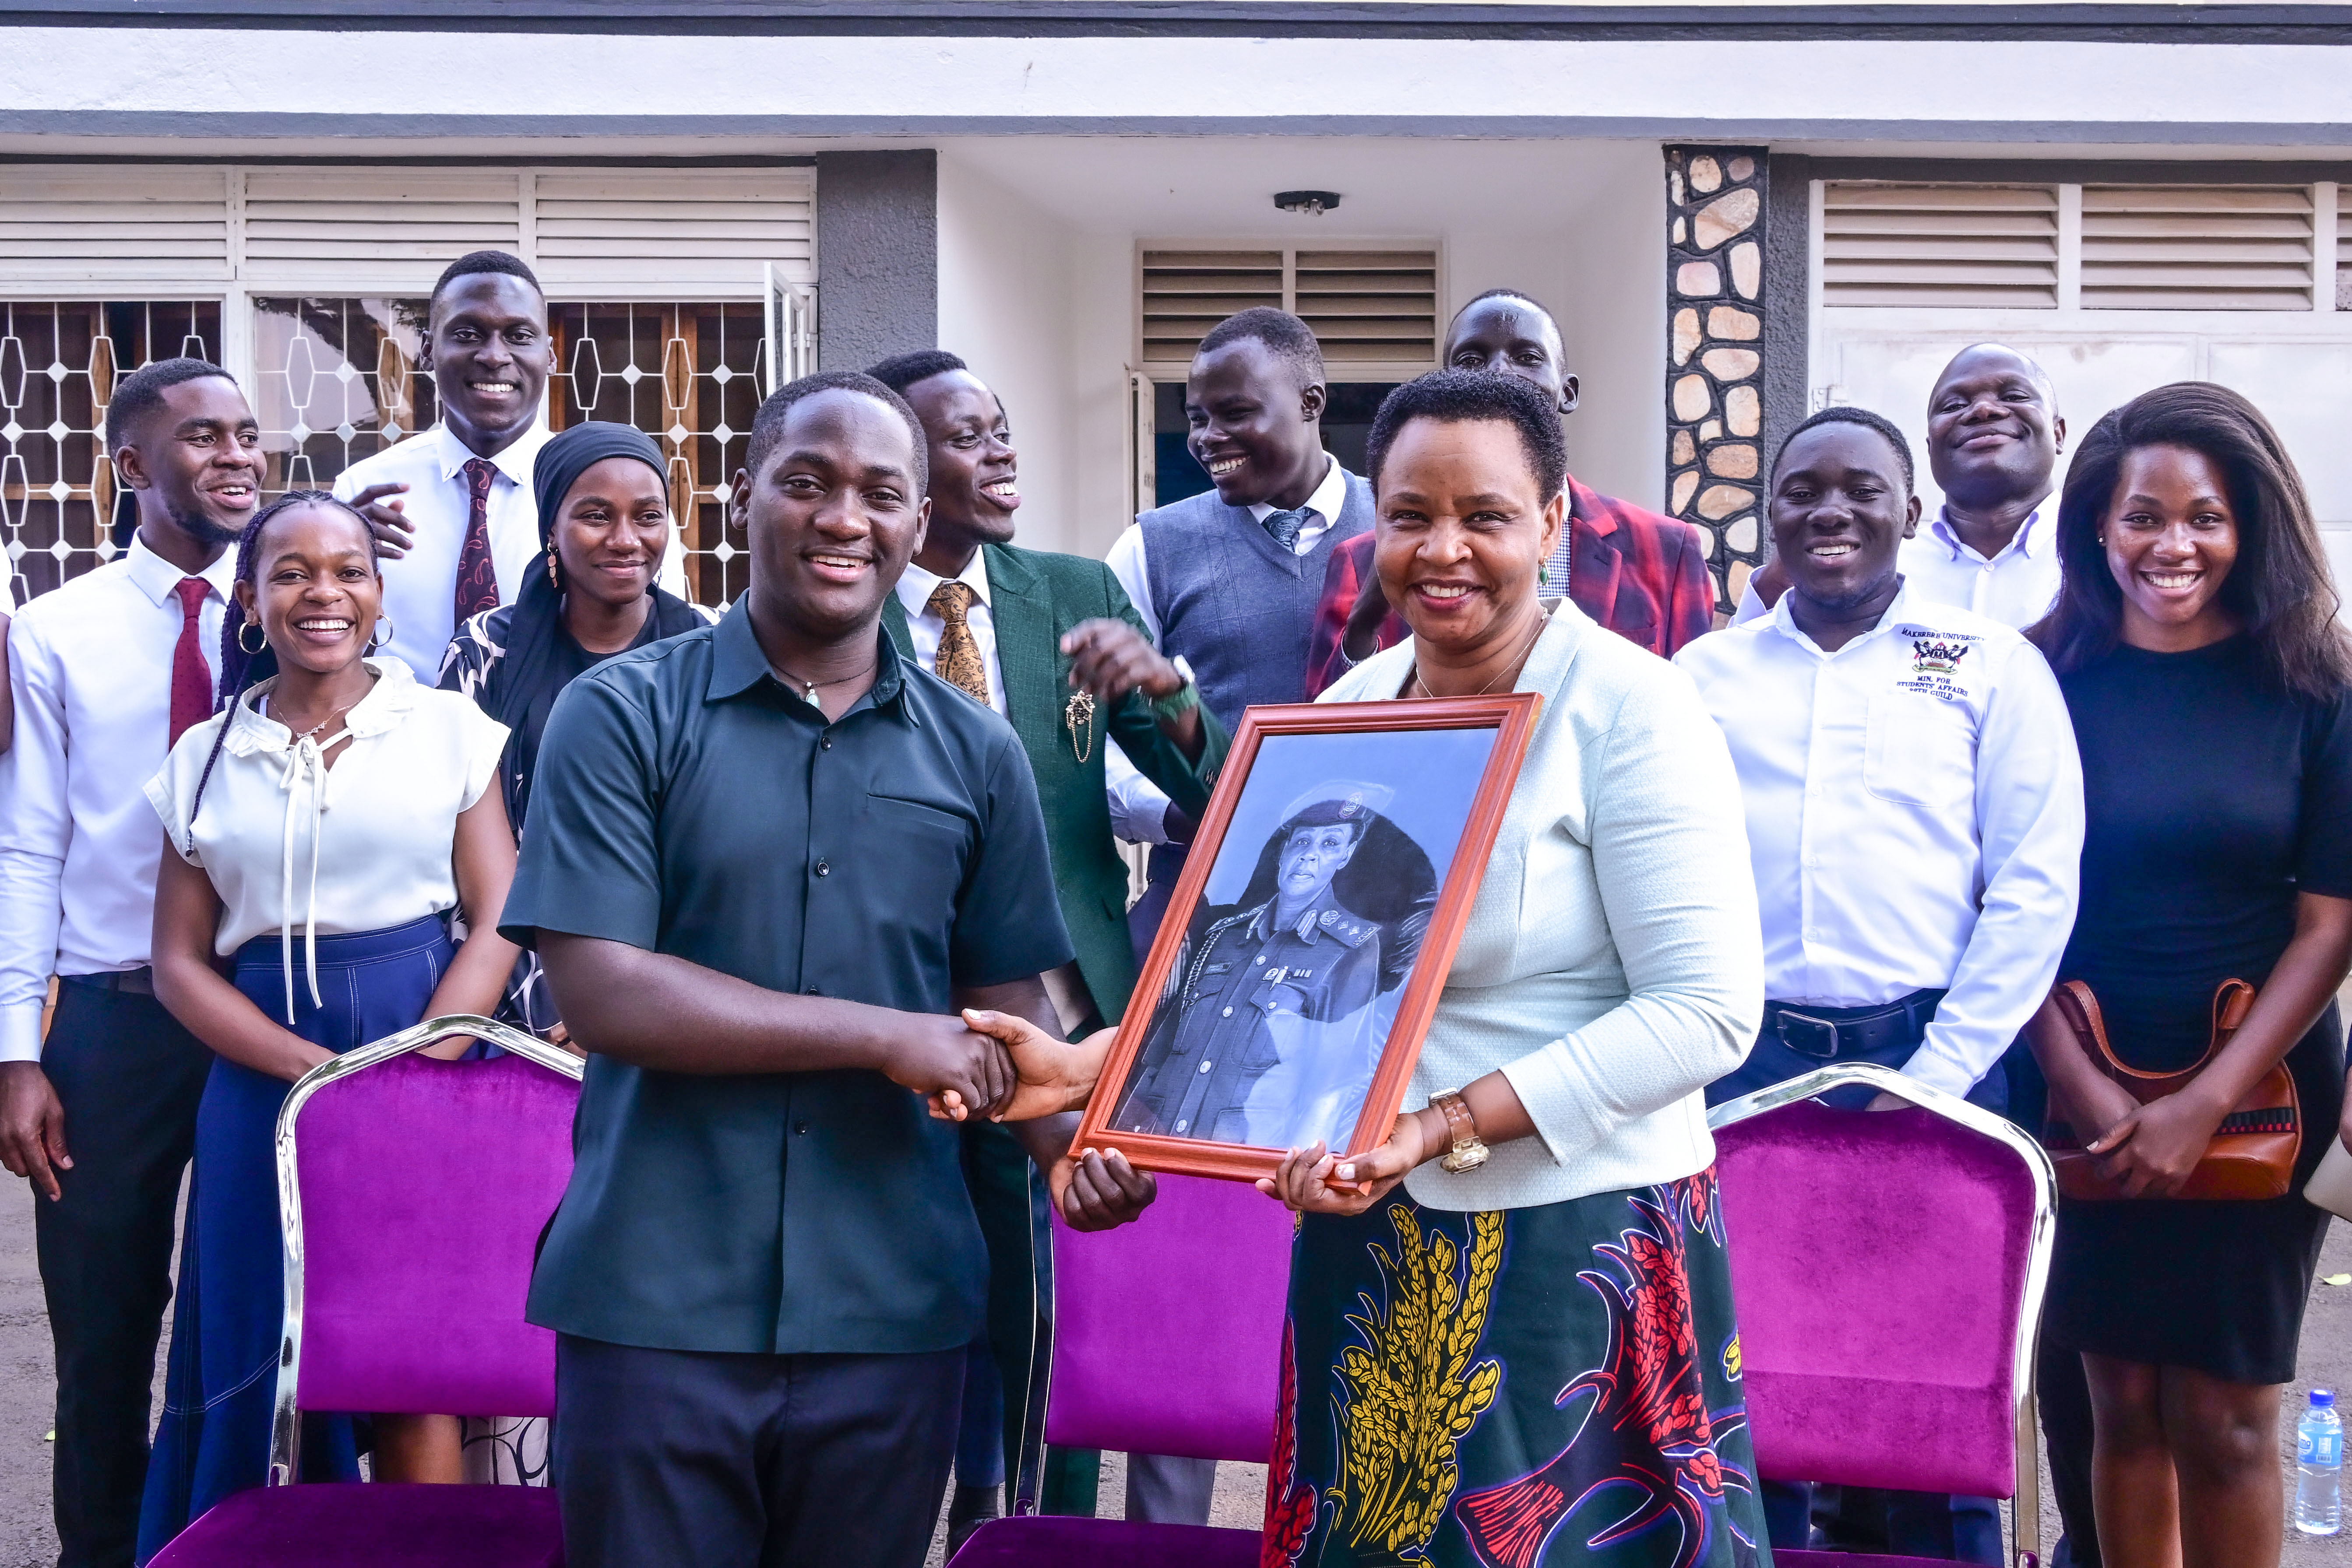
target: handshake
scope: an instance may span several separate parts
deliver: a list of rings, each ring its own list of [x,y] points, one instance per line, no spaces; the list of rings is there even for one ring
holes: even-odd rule
[[[1075,1118],[1092,1094],[1116,1030],[1104,1030],[1078,1043],[1066,1041],[1013,1014],[968,1008],[960,1017],[924,1020],[925,1027],[884,1070],[894,1082],[925,1097],[931,1116],[959,1123],[975,1115],[1009,1124],[1046,1175],[1051,1201],[1066,1223],[1078,1231],[1102,1230],[1131,1221],[1153,1200],[1157,1186],[1150,1174],[1135,1171],[1117,1149],[1068,1151]]]
[[[961,1122],[975,1114],[998,1122],[1023,1122],[1082,1109],[1089,1098],[1116,1030],[1105,1030],[1079,1043],[1066,1042],[1016,1015],[968,1008],[956,1019],[924,1019],[936,1026],[906,1041],[902,1051],[883,1069],[892,1081],[926,1098],[933,1117]]]

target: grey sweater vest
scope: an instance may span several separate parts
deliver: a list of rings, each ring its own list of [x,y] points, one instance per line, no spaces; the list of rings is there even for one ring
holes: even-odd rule
[[[1305,664],[1327,566],[1335,547],[1372,527],[1373,500],[1366,480],[1346,473],[1346,497],[1339,518],[1303,556],[1280,548],[1245,507],[1228,507],[1213,490],[1139,516],[1151,599],[1160,627],[1159,647],[1166,656],[1183,656],[1193,671],[1205,706],[1230,730],[1238,727],[1244,706],[1304,702]]]

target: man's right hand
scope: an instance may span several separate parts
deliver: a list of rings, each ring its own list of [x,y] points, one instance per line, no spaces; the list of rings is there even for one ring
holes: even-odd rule
[[[967,1025],[965,1019],[950,1016],[908,1015],[906,1031],[880,1068],[896,1083],[931,1101],[936,1113],[944,1107],[948,1118],[960,1121],[973,1111],[984,1115],[999,1112],[1013,1098],[1016,1082],[1014,1066],[1003,1043],[992,1033]],[[966,1018],[996,1016],[967,1014]]]
[[[1076,1043],[1060,1040],[1028,1020],[1010,1013],[968,1009],[962,1016],[971,1028],[1003,1041],[1019,1080],[1008,1103],[992,1110],[993,1120],[1021,1122],[1083,1108],[1090,1097],[1118,1030],[1108,1027]],[[953,1114],[952,1108],[934,1105],[934,1114]]]
[[[72,1168],[63,1134],[64,1112],[53,1087],[37,1061],[0,1062],[0,1164],[11,1173],[27,1178],[52,1201],[62,1195],[56,1171]]]
[[[404,503],[396,498],[411,487],[404,483],[383,483],[365,487],[350,499],[351,507],[369,522],[382,557],[396,559],[404,556],[413,542],[415,525],[404,517]]]

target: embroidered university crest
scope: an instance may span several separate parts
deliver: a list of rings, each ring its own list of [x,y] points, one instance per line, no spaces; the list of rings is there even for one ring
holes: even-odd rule
[[[1971,644],[1963,641],[1945,641],[1930,636],[1912,639],[1915,654],[1914,674],[1955,674]]]

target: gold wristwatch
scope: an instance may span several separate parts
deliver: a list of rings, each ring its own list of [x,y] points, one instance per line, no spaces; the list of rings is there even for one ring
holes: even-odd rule
[[[1477,1168],[1488,1161],[1490,1151],[1475,1131],[1475,1119],[1458,1090],[1449,1089],[1433,1093],[1429,1103],[1444,1116],[1450,1148],[1439,1160],[1442,1168],[1451,1174],[1462,1174]]]

